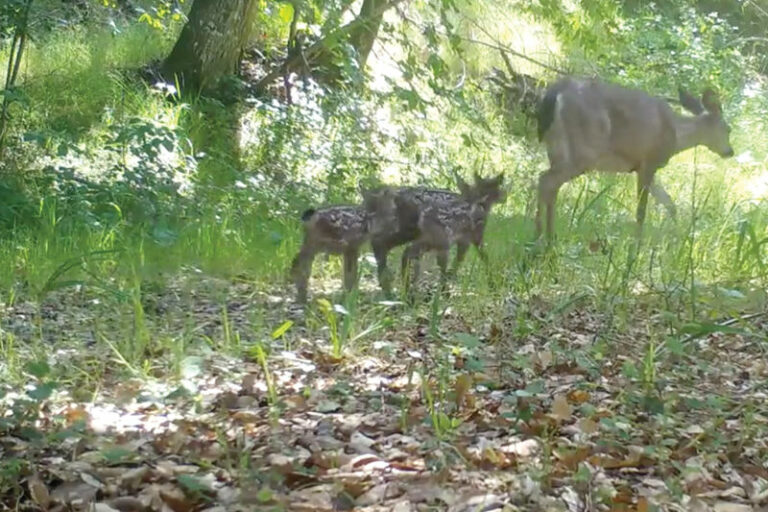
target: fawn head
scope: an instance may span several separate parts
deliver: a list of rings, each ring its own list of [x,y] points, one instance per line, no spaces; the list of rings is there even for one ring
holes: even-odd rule
[[[471,203],[481,205],[487,210],[495,203],[503,202],[506,197],[506,191],[502,188],[504,177],[503,172],[494,177],[488,178],[482,178],[476,171],[473,176],[474,178],[474,185],[467,184],[462,178],[458,177],[458,186],[460,190],[462,198]]]
[[[368,229],[371,234],[375,234],[390,230],[397,219],[396,190],[388,185],[373,189],[361,190],[363,201],[368,217]]]

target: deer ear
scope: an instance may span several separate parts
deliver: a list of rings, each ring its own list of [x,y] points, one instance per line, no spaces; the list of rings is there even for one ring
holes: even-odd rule
[[[504,179],[504,174],[502,170],[494,179],[495,183],[499,185],[500,185],[503,183]]]
[[[363,199],[363,203],[369,205],[369,206],[375,204],[381,195],[382,191],[379,189],[375,189],[367,188],[360,187],[360,193]]]
[[[699,100],[683,88],[681,86],[679,89],[679,96],[680,102],[685,109],[692,113],[696,115],[703,113],[704,108],[700,100]]]
[[[457,185],[461,193],[461,194],[465,195],[470,191],[470,187],[462,177],[457,175],[456,177]]]
[[[703,92],[702,98],[702,103],[704,107],[709,112],[713,114],[720,115],[722,114],[722,109],[720,101],[718,95],[712,89],[708,89]]]
[[[473,172],[473,177],[476,185],[482,182],[483,180],[479,173],[476,171]]]

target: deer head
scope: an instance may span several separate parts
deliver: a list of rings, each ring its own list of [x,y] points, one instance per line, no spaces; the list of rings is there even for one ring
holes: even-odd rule
[[[729,139],[731,129],[723,118],[721,103],[716,93],[711,89],[705,90],[700,100],[680,87],[679,93],[681,105],[687,110],[700,118],[702,127],[701,136],[702,144],[715,153],[723,157],[730,157],[735,154]]]

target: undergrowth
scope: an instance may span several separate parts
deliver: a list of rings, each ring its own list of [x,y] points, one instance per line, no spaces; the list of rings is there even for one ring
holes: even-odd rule
[[[338,356],[344,342],[366,343],[372,335],[414,322],[437,323],[448,314],[481,331],[503,317],[521,338],[574,309],[598,312],[603,318],[601,337],[660,314],[668,334],[679,334],[689,323],[710,324],[765,308],[768,283],[768,210],[766,206],[764,105],[755,93],[727,109],[738,157],[725,162],[701,149],[681,155],[659,173],[681,212],[675,220],[655,206],[639,250],[632,235],[636,187],[631,176],[587,175],[565,185],[558,203],[558,242],[548,251],[532,243],[536,178],[546,165],[544,151],[533,139],[512,139],[488,95],[469,83],[463,101],[455,105],[438,98],[426,109],[406,109],[397,94],[326,94],[318,105],[311,91],[297,91],[293,107],[263,97],[234,107],[212,99],[181,97],[171,88],[144,82],[136,70],[167,53],[173,35],[130,23],[116,32],[100,28],[68,28],[35,42],[24,62],[22,81],[26,101],[14,106],[13,154],[9,156],[0,185],[0,302],[7,308],[30,302],[36,316],[71,292],[107,315],[93,326],[93,343],[107,352],[123,371],[151,374],[167,355],[176,368],[191,348],[222,341],[199,336],[193,324],[169,331],[162,315],[146,305],[175,275],[202,275],[250,286],[255,296],[292,296],[286,271],[301,241],[300,212],[317,204],[359,201],[358,188],[382,181],[453,187],[453,172],[507,173],[509,200],[494,211],[486,236],[490,258],[488,268],[471,254],[455,282],[451,297],[406,308],[381,303],[370,254],[364,255],[362,293],[349,303],[339,293],[340,262],[334,257],[316,261],[311,293],[343,307],[311,304],[307,324],[315,337],[333,336]],[[61,333],[28,332],[22,339],[0,324],[4,351],[36,356],[42,343],[72,343]],[[237,333],[251,343],[260,342],[292,314],[287,306],[282,319],[251,318],[252,332]],[[1,367],[2,379],[19,379],[19,359],[9,355]],[[546,304],[552,313],[545,318],[531,318],[532,304]],[[764,92],[764,83],[749,85]]]

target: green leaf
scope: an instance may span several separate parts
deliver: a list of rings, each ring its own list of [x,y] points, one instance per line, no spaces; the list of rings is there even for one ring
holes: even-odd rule
[[[333,308],[331,303],[326,299],[322,298],[318,298],[316,301],[318,305],[319,309],[325,313],[326,312],[332,311]]]
[[[329,413],[338,411],[342,405],[335,401],[331,400],[321,400],[316,407],[316,411],[322,413]]]
[[[464,347],[471,350],[476,348],[481,345],[481,341],[475,336],[471,334],[467,333],[455,333],[454,337],[458,343],[459,343]]]
[[[167,400],[173,400],[187,398],[193,395],[192,393],[182,385],[178,387],[169,393],[164,397]]]
[[[294,9],[293,5],[289,3],[286,3],[281,5],[279,9],[278,14],[281,20],[286,23],[290,23],[292,21],[294,14]]]
[[[130,460],[134,458],[134,452],[128,449],[121,447],[113,447],[101,451],[101,455],[107,463],[111,464],[115,464],[124,462]]]
[[[474,372],[480,372],[484,370],[484,363],[480,359],[472,357],[473,358],[468,358],[465,364],[465,368],[469,371]]]
[[[51,369],[47,362],[43,360],[39,361],[30,362],[25,365],[25,370],[32,375],[38,379],[42,379],[50,374]]]
[[[545,381],[540,379],[531,383],[523,390],[517,390],[516,392],[517,396],[525,397],[529,397],[538,394],[543,393],[546,388]]]
[[[684,354],[684,346],[678,338],[670,337],[665,341],[665,345],[672,355],[673,354],[679,356]]]
[[[181,374],[182,378],[189,379],[195,378],[200,375],[203,371],[203,358],[198,356],[188,356],[182,360],[181,365]]]
[[[642,405],[644,409],[648,412],[652,414],[662,414],[664,411],[664,402],[656,396],[650,395],[645,395],[642,400]]]
[[[199,479],[195,477],[190,475],[186,475],[182,474],[177,477],[177,481],[183,488],[189,492],[196,493],[201,493],[206,492],[207,488]]]
[[[34,400],[39,402],[44,400],[50,397],[55,389],[56,388],[56,384],[52,382],[48,382],[38,386],[34,389],[27,392],[27,395]]]
[[[276,340],[280,338],[293,326],[294,322],[290,320],[288,320],[279,327],[274,331],[272,332],[271,337]]]
[[[633,362],[629,361],[625,361],[622,367],[622,372],[624,376],[630,379],[635,379],[639,378],[639,372],[636,366]]]
[[[273,494],[271,489],[264,487],[259,490],[256,496],[257,501],[261,503],[267,503],[273,500]]]
[[[710,323],[699,323],[694,322],[690,323],[686,323],[681,327],[680,332],[686,334],[690,334],[696,336],[701,336],[707,334],[719,332],[719,333],[740,334],[749,334],[749,332],[743,329],[722,325]]]

